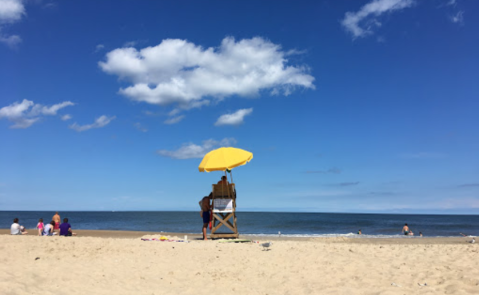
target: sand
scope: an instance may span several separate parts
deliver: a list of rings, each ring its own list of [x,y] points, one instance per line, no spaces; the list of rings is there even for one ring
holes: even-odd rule
[[[9,236],[4,229],[0,233],[0,294],[212,294],[216,293],[227,294],[479,294],[479,244],[469,244],[465,238],[364,239],[344,238],[290,239],[274,239],[270,250],[265,252],[259,243],[228,243],[194,240],[200,236],[188,236],[189,243],[177,242],[142,241],[141,237],[159,237],[158,233],[95,231],[78,231],[84,236],[68,237]],[[185,234],[163,234],[182,239]]]

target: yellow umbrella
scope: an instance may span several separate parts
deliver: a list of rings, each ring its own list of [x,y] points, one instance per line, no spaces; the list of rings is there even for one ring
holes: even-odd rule
[[[231,170],[231,169],[239,166],[244,165],[250,161],[253,157],[252,153],[241,149],[229,147],[223,147],[218,149],[211,151],[205,155],[202,161],[199,166],[199,171],[201,172],[222,171]]]

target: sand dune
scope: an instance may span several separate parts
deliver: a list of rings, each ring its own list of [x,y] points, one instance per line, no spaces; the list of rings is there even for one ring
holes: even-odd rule
[[[49,237],[0,235],[0,294],[210,294],[214,293],[231,294],[479,294],[479,257],[477,244],[468,244],[465,239],[457,239],[452,243],[443,243],[441,239],[409,240],[415,242],[374,241],[351,239],[328,239],[274,240],[270,251],[264,251],[260,245],[255,243],[221,243],[217,241],[193,241],[186,243],[143,241],[139,238],[63,237]]]

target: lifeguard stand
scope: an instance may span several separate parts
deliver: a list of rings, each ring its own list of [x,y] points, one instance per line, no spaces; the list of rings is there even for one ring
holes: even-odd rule
[[[213,214],[212,223],[212,228],[210,238],[238,238],[237,220],[235,212],[236,208],[236,192],[234,183],[229,184],[225,183],[212,185]],[[230,232],[224,232],[220,233],[216,231],[224,225],[224,229],[228,228]]]

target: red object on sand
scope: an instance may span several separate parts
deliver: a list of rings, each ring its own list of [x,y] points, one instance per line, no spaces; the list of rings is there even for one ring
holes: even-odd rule
[[[211,231],[212,227],[212,211],[210,211],[210,217],[209,228]]]

